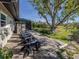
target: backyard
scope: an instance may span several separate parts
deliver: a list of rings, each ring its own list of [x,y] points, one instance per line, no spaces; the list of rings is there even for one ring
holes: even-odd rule
[[[72,33],[75,32],[79,31],[77,24],[78,23],[73,23],[73,25],[71,24],[64,24],[60,26],[57,27],[54,33],[51,32],[49,28],[46,24],[43,24],[39,23],[41,24],[35,23],[37,24],[33,23],[33,29],[38,32],[42,35],[46,36],[50,38],[54,38],[55,40],[59,40],[65,43],[69,43],[67,42],[71,41],[71,36],[74,35],[76,35]],[[73,40],[75,40],[74,38]],[[75,25],[75,26],[74,27],[74,25]],[[47,26],[47,27],[46,28],[46,26]]]
[[[16,0],[0,0],[0,59],[79,59],[79,0]]]

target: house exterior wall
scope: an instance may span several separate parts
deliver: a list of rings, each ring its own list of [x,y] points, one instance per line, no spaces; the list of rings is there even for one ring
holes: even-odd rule
[[[9,39],[10,39],[13,33],[14,27],[14,19],[10,12],[9,12],[5,6],[1,3],[0,4],[0,48],[4,47]],[[6,21],[6,25],[2,27],[1,24],[1,14],[5,15],[6,18],[5,23]]]

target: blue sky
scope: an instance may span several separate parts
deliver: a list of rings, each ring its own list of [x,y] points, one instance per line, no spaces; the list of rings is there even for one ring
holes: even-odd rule
[[[20,0],[20,11],[19,9],[20,15],[19,14],[20,18],[24,18],[30,20],[37,21],[42,20],[43,21],[45,19],[40,19],[40,18],[37,12],[31,4],[32,3],[28,2],[30,0]]]
[[[30,0],[20,0],[20,4],[19,2],[20,6],[20,11],[19,9],[20,16],[19,14],[20,18],[24,18],[29,20],[38,21],[39,21],[39,20],[44,22],[45,21],[42,17],[41,19],[37,12],[31,4],[32,3],[28,2]],[[77,20],[75,21],[79,21],[79,17],[75,18]]]

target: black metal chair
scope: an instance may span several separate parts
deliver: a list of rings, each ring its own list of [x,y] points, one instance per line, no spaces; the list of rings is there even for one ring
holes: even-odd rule
[[[24,55],[23,56],[25,57],[27,53],[27,57],[30,53],[30,52],[34,51],[32,52],[37,51],[39,51],[41,44],[38,40],[34,40],[36,41],[33,41],[29,43],[24,44],[24,45],[21,49],[20,51],[24,51]]]
[[[27,32],[24,33],[24,32],[20,34],[21,42],[20,44],[23,44],[23,46],[20,50],[20,51],[24,51],[24,58],[27,53],[27,57],[30,53],[30,52],[34,51],[32,52],[37,51],[39,51],[39,49],[41,46],[41,42],[38,40],[31,34]]]

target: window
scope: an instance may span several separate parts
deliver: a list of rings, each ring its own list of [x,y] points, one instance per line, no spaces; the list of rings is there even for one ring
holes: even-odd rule
[[[6,19],[5,15],[1,14],[1,19],[5,20]]]
[[[5,26],[6,24],[6,16],[2,14],[1,15],[1,27]]]

